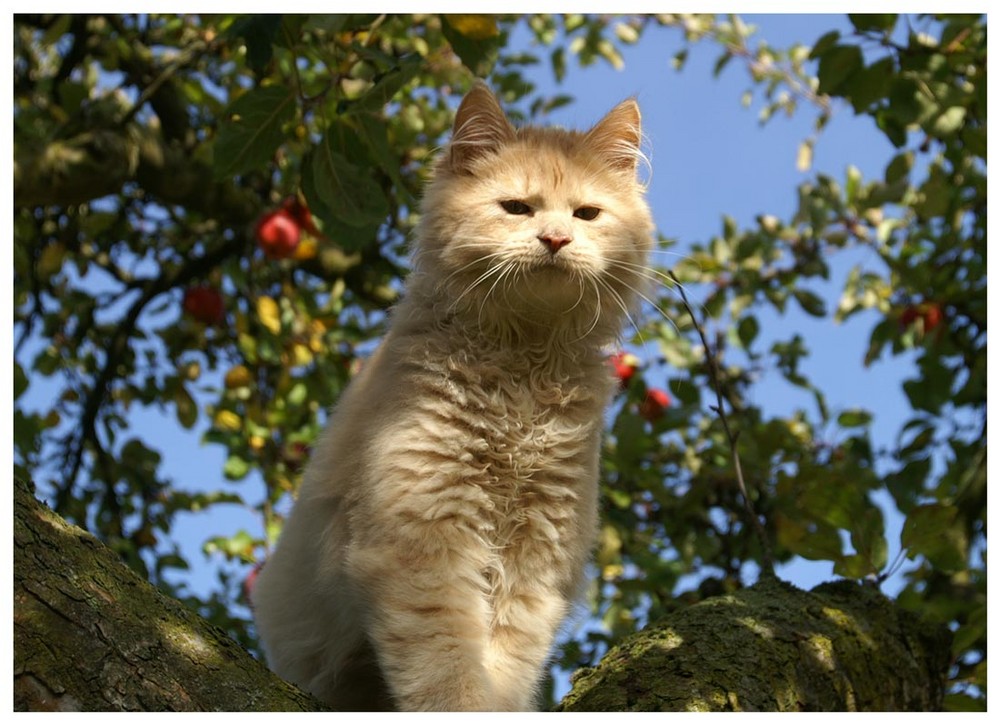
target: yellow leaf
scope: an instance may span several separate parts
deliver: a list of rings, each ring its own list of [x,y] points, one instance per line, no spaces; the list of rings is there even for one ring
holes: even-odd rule
[[[606,581],[612,581],[620,577],[624,574],[624,567],[620,564],[608,564],[602,568],[602,578]]]
[[[316,239],[310,236],[302,239],[292,254],[291,258],[298,261],[305,261],[316,257],[318,248]]]
[[[308,346],[311,351],[317,354],[322,353],[325,349],[324,339],[326,331],[326,327],[322,321],[314,318],[309,325],[310,334]]]
[[[253,450],[258,451],[264,448],[266,442],[263,436],[255,435],[250,437],[249,441],[249,445]]]
[[[37,263],[37,271],[39,278],[45,280],[61,270],[66,253],[66,248],[60,243],[54,243],[45,247],[40,256]]]
[[[237,365],[230,369],[225,375],[224,384],[227,389],[232,389],[250,385],[252,381],[252,377],[250,371],[244,365]]]
[[[185,366],[183,371],[186,378],[193,381],[198,379],[200,375],[200,365],[197,361],[189,363]]]
[[[478,14],[448,14],[444,16],[449,25],[465,37],[475,40],[482,40],[500,35],[494,15]]]
[[[292,351],[293,365],[298,366],[303,366],[311,364],[313,359],[313,354],[309,347],[301,343],[295,343],[292,347]]]
[[[808,141],[803,141],[799,146],[796,163],[797,170],[801,172],[806,172],[811,168],[813,156],[813,145]]]
[[[277,334],[281,331],[280,310],[276,300],[266,296],[258,298],[256,305],[257,315],[261,323],[273,334]]]
[[[240,430],[242,423],[240,416],[233,412],[228,410],[221,410],[215,415],[214,422],[215,426],[221,430],[234,431]]]

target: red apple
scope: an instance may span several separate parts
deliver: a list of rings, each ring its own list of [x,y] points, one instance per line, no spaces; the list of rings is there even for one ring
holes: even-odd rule
[[[923,313],[924,329],[925,333],[929,333],[940,325],[943,319],[944,315],[943,311],[939,305],[935,303],[930,303],[925,306]]]
[[[256,231],[258,245],[269,259],[275,260],[288,258],[293,255],[299,244],[301,236],[301,226],[288,210],[282,208],[265,214],[257,224]]]
[[[201,323],[208,325],[220,325],[225,318],[225,310],[223,298],[217,289],[204,285],[187,288],[185,291],[182,305],[185,313]]]
[[[665,411],[671,404],[671,398],[667,392],[659,388],[650,388],[647,392],[646,396],[639,409],[640,415],[647,420],[651,422],[656,420],[662,417]]]
[[[899,320],[900,327],[904,330],[914,324],[918,319],[922,321],[923,334],[928,334],[940,325],[944,317],[944,313],[940,305],[934,302],[929,303],[911,304],[906,307],[900,315]]]
[[[639,359],[633,354],[625,352],[620,352],[611,356],[610,361],[622,389],[626,388],[629,382],[635,374],[639,367],[640,363]]]

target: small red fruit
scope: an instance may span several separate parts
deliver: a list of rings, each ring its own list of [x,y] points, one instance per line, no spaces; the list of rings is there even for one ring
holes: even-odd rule
[[[922,333],[928,334],[940,325],[944,318],[944,313],[940,305],[936,303],[922,303],[908,305],[900,315],[899,320],[900,327],[904,330],[914,324],[917,320],[921,320],[922,324]]]
[[[640,415],[647,420],[651,422],[656,420],[662,417],[665,411],[671,404],[671,398],[667,392],[658,388],[650,388],[647,392],[646,396],[639,409]]]
[[[300,242],[301,234],[301,226],[287,209],[279,209],[265,214],[258,223],[256,229],[256,234],[259,246],[268,258],[275,260],[288,258],[293,255]]]
[[[940,325],[943,319],[944,314],[940,306],[935,303],[929,303],[923,312],[924,329],[927,334]]]
[[[622,389],[626,388],[629,382],[635,374],[639,367],[640,363],[639,359],[633,354],[624,352],[620,352],[611,356],[610,361]]]
[[[223,298],[219,291],[212,287],[203,285],[189,288],[185,290],[182,306],[185,313],[201,323],[208,325],[220,325],[225,318],[225,310]]]

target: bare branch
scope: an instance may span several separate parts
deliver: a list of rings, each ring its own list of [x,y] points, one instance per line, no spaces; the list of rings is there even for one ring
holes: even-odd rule
[[[737,446],[739,431],[733,432],[730,426],[723,401],[721,377],[715,353],[708,341],[703,327],[699,322],[687,298],[684,288],[672,270],[667,273],[676,285],[681,297],[682,302],[696,329],[704,347],[710,376],[717,400],[717,405],[710,408],[718,414],[730,444],[730,449],[738,486],[743,499],[745,511],[751,523],[762,550],[761,560],[762,576],[770,578],[774,576],[773,556],[769,540],[759,518],[754,509],[746,487]]]

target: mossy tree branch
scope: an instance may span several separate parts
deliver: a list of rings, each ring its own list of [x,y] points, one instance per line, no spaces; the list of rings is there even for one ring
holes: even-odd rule
[[[279,679],[224,634],[175,601],[159,593],[91,535],[68,523],[35,500],[28,486],[15,479],[14,494],[14,706],[16,710],[149,711],[196,711],[323,710],[322,705]]]
[[[580,671],[560,710],[931,710],[940,708],[949,656],[949,631],[924,624],[870,587],[847,582],[824,586],[809,594],[772,579],[749,589],[694,605],[613,648],[596,669]],[[227,710],[321,710],[323,705],[280,680],[221,632],[141,579],[91,535],[67,523],[35,499],[28,485],[15,480],[14,703],[16,710]]]

